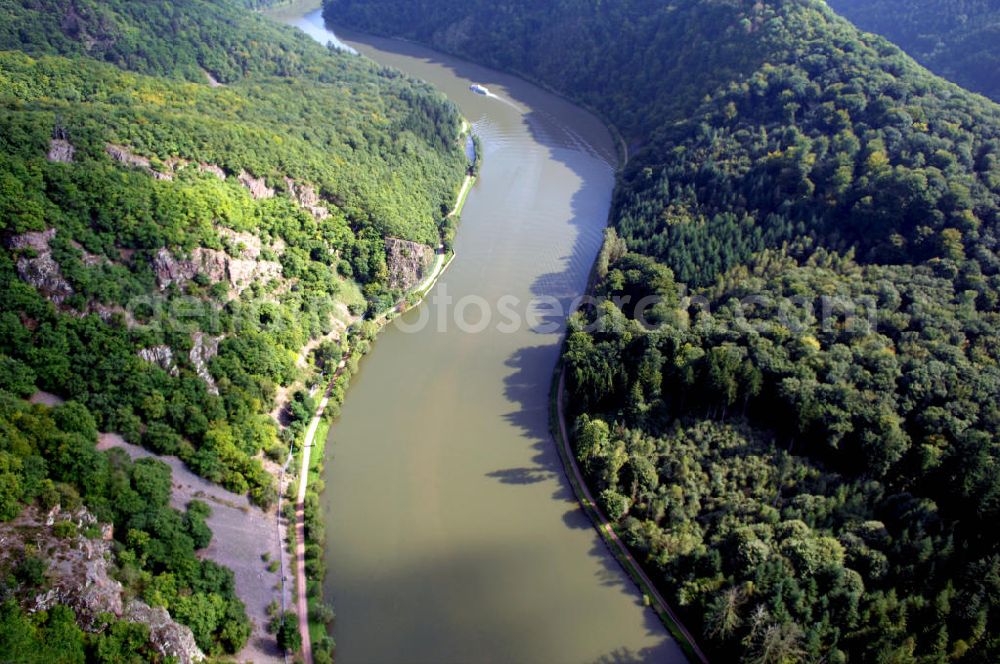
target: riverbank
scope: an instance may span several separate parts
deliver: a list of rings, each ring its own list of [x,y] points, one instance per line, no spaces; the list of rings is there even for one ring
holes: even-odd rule
[[[294,505],[294,559],[296,608],[301,645],[300,654],[307,664],[313,662],[313,643],[318,635],[325,635],[329,625],[318,617],[323,602],[321,581],[315,581],[312,590],[306,575],[306,544],[315,544],[322,556],[322,544],[318,541],[306,541],[306,501],[309,489],[322,471],[326,441],[331,422],[323,419],[332,398],[338,409],[346,393],[351,375],[356,372],[361,357],[368,352],[371,343],[381,329],[398,315],[420,304],[454,259],[454,252],[446,253],[442,250],[437,253],[430,272],[391,308],[374,319],[374,327],[365,332],[360,346],[350,334],[340,362],[328,384],[306,431],[300,448],[299,479]],[[467,174],[456,197],[456,202],[446,218],[459,218],[476,176]],[[460,140],[465,139],[471,127],[463,118]],[[317,510],[320,491],[314,491],[317,497]],[[320,540],[316,536],[308,540]]]

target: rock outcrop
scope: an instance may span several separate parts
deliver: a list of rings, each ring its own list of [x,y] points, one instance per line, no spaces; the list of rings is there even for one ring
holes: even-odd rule
[[[166,345],[152,346],[154,347],[140,349],[137,354],[144,360],[150,363],[158,365],[173,376],[178,376],[179,372],[174,361],[172,349]]]
[[[81,261],[85,266],[90,267],[110,262],[103,256],[89,252],[80,244],[74,240],[70,240],[71,245],[81,253]]]
[[[226,244],[230,255],[243,260],[258,260],[262,252],[262,243],[260,238],[256,234],[245,232],[239,232],[223,227],[218,230],[220,236]]]
[[[182,286],[201,274],[213,283],[225,280],[227,276],[227,263],[228,257],[221,251],[199,247],[193,250],[189,258],[183,259],[176,258],[167,248],[160,248],[153,258],[152,267],[159,286],[162,290],[172,284]]]
[[[64,277],[58,264],[53,258],[49,243],[56,236],[56,228],[50,228],[44,231],[25,233],[11,237],[8,242],[8,247],[19,254],[16,260],[16,268],[20,278],[37,289],[44,296],[55,304],[60,304],[75,292]]]
[[[99,524],[94,516],[82,508],[71,513],[56,507],[47,513],[30,506],[12,522],[0,523],[0,568],[7,568],[27,556],[26,548],[30,545],[37,554],[46,557],[45,591],[18,598],[24,608],[31,613],[50,609],[58,603],[72,608],[82,629],[89,631],[100,629],[103,624],[101,614],[110,613],[125,620],[144,623],[150,627],[150,643],[161,655],[173,657],[185,664],[204,660],[205,655],[198,647],[189,628],[172,620],[164,608],[153,608],[135,599],[124,606],[122,584],[110,576],[113,558],[112,530],[109,524]],[[78,530],[96,526],[100,536],[92,539],[79,534],[64,536],[56,535],[56,525],[70,521]]]
[[[330,216],[329,209],[325,206],[313,187],[305,184],[298,184],[293,180],[289,178],[285,178],[285,182],[290,196],[302,207],[311,213],[316,219],[321,220],[325,219]]]
[[[256,200],[269,198],[273,197],[275,193],[274,189],[267,186],[266,181],[262,178],[255,178],[245,170],[241,170],[237,178],[240,183],[249,190],[252,197]]]
[[[140,600],[131,600],[125,609],[123,618],[131,622],[147,624],[150,631],[150,642],[161,655],[174,658],[181,664],[187,664],[204,660],[205,656],[196,643],[192,631],[187,627],[172,620],[167,610],[161,607],[151,607]]]
[[[414,242],[396,238],[386,237],[385,242],[390,287],[405,290],[409,289],[420,282],[424,277],[428,268],[434,260],[434,250],[429,246]]]
[[[261,259],[261,240],[251,233],[239,233],[226,229],[220,229],[220,235],[232,246],[234,257],[219,249],[195,248],[188,258],[176,258],[167,248],[161,248],[153,258],[152,267],[159,286],[162,290],[172,284],[183,286],[200,274],[213,283],[228,281],[230,288],[238,294],[255,282],[268,282],[281,276],[282,270],[280,263]]]
[[[82,628],[90,631],[100,626],[100,613],[122,614],[122,585],[108,575],[113,545],[108,539],[90,539],[80,535],[64,538],[55,536],[54,527],[58,522],[71,521],[80,529],[97,524],[96,519],[84,509],[71,513],[63,511],[57,506],[46,515],[33,508],[29,508],[10,524],[0,524],[0,564],[14,563],[25,555],[25,545],[31,545],[46,556],[46,572],[47,590],[33,597],[25,598],[23,603],[29,612],[47,610],[57,604],[63,604],[73,609]]]
[[[210,87],[215,88],[221,87],[224,85],[219,81],[218,81],[212,73],[207,70],[202,69],[203,72]]]
[[[201,172],[211,174],[224,181],[226,178],[226,173],[222,168],[213,164],[201,163],[197,166]]]
[[[75,152],[74,146],[64,139],[60,138],[54,138],[50,140],[50,146],[47,157],[50,162],[71,163]]]
[[[168,181],[174,179],[172,175],[154,170],[149,159],[140,155],[134,154],[128,147],[120,145],[108,143],[105,148],[108,155],[113,159],[124,165],[144,170],[157,179]]]
[[[213,394],[218,395],[218,389],[211,374],[208,369],[208,362],[218,354],[219,343],[223,337],[214,337],[198,332],[193,335],[193,345],[189,355],[190,360],[200,378],[206,383],[208,391]]]

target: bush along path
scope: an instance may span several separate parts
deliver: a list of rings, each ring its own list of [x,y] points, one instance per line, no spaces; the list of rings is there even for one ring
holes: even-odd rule
[[[298,616],[298,627],[301,639],[301,654],[304,661],[308,663],[313,661],[309,624],[309,617],[305,568],[305,501],[309,475],[310,459],[315,436],[330,399],[330,392],[334,382],[342,376],[347,361],[341,360],[333,379],[327,388],[307,429],[303,443],[300,480],[295,505],[295,535],[296,608]]]

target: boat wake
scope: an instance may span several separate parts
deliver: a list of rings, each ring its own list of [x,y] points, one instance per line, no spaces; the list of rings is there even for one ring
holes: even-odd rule
[[[519,106],[510,100],[499,96],[492,92],[487,92],[485,96],[489,98],[497,100],[515,109],[520,113],[525,112]]]

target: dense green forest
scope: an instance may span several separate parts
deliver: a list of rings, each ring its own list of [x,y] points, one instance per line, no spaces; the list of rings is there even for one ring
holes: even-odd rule
[[[861,28],[884,36],[901,47],[934,72],[952,80],[969,89],[1000,101],[1000,1],[988,0],[829,0],[830,6]]]
[[[0,326],[0,384],[5,428],[0,433],[0,520],[13,519],[24,505],[48,504],[37,487],[48,476],[67,501],[73,496],[115,527],[117,574],[129,593],[151,598],[192,629],[206,653],[237,652],[248,637],[247,618],[232,592],[232,574],[193,557],[209,535],[198,514],[174,514],[161,494],[170,487],[167,467],[94,452],[92,431],[113,431],[160,454],[178,455],[192,470],[267,508],[277,499],[276,481],[265,463],[285,461],[289,445],[310,417],[288,388],[317,381],[324,361],[336,363],[347,327],[395,302],[402,294],[390,286],[385,240],[388,235],[435,246],[453,235],[453,220],[446,218],[467,168],[458,111],[440,92],[363,58],[326,49],[297,31],[270,23],[235,0],[0,1]],[[110,644],[69,630],[66,613],[27,616],[6,600],[26,598],[34,587],[0,569],[0,631],[26,653],[57,631],[90,660]],[[45,427],[59,426],[61,412],[77,414],[90,424],[62,448]],[[12,403],[42,389],[71,401],[62,410],[26,409]],[[149,659],[144,640],[125,624],[101,631],[136,646],[131,658]],[[278,398],[289,399],[288,427],[281,430],[272,415]],[[80,458],[71,471],[57,467],[56,452]],[[155,496],[133,485],[155,473]],[[323,357],[297,358],[310,340]],[[126,661],[105,650],[106,661]]]
[[[605,510],[713,660],[757,662],[1000,662],[1000,472],[1000,331],[1000,107],[932,75],[884,39],[860,32],[821,2],[809,0],[620,0],[586,3],[328,0],[327,19],[361,29],[409,38],[543,82],[593,108],[621,131],[632,153],[616,188],[610,232],[595,269],[595,293],[610,298],[571,319],[564,355],[576,453]]]
[[[274,498],[273,480],[254,457],[262,450],[283,456],[270,412],[277,388],[299,379],[294,355],[309,339],[331,332],[341,302],[358,314],[383,307],[399,295],[389,290],[383,237],[389,235],[435,244],[465,167],[458,136],[458,112],[436,92],[361,58],[335,53],[226,4],[193,1],[184,3],[53,3],[42,12],[36,3],[6,3],[5,12],[16,15],[6,46],[32,52],[0,52],[0,206],[5,237],[56,229],[47,246],[57,267],[58,300],[21,279],[40,246],[19,246],[0,256],[2,347],[7,388],[26,396],[35,386],[82,402],[93,411],[101,430],[114,430],[161,453],[178,454],[196,471],[267,506]],[[235,58],[224,42],[203,53],[187,41],[211,45],[214,33],[271,46],[246,52],[235,82],[221,87],[182,80],[193,65],[217,51]],[[163,248],[182,259],[206,248],[215,263],[252,258],[251,269],[273,278],[230,283],[203,257],[193,280],[165,279],[154,268]],[[211,383],[187,360],[200,334],[220,339],[217,355],[208,361]],[[109,31],[99,58],[81,57],[73,47],[92,43],[88,17]],[[138,348],[171,348],[176,366],[160,366],[137,357]],[[327,210],[315,216],[295,199],[307,185]],[[73,147],[70,163],[46,158],[54,137]],[[237,179],[243,174],[274,197],[252,195]],[[128,38],[142,32],[141,58],[132,58]],[[94,11],[59,23],[58,9],[80,13],[85,5]],[[97,60],[107,60],[164,76],[139,75]],[[109,146],[124,146],[124,165],[109,157]],[[292,56],[297,65],[283,75],[278,63]],[[187,21],[205,34],[191,35]]]

